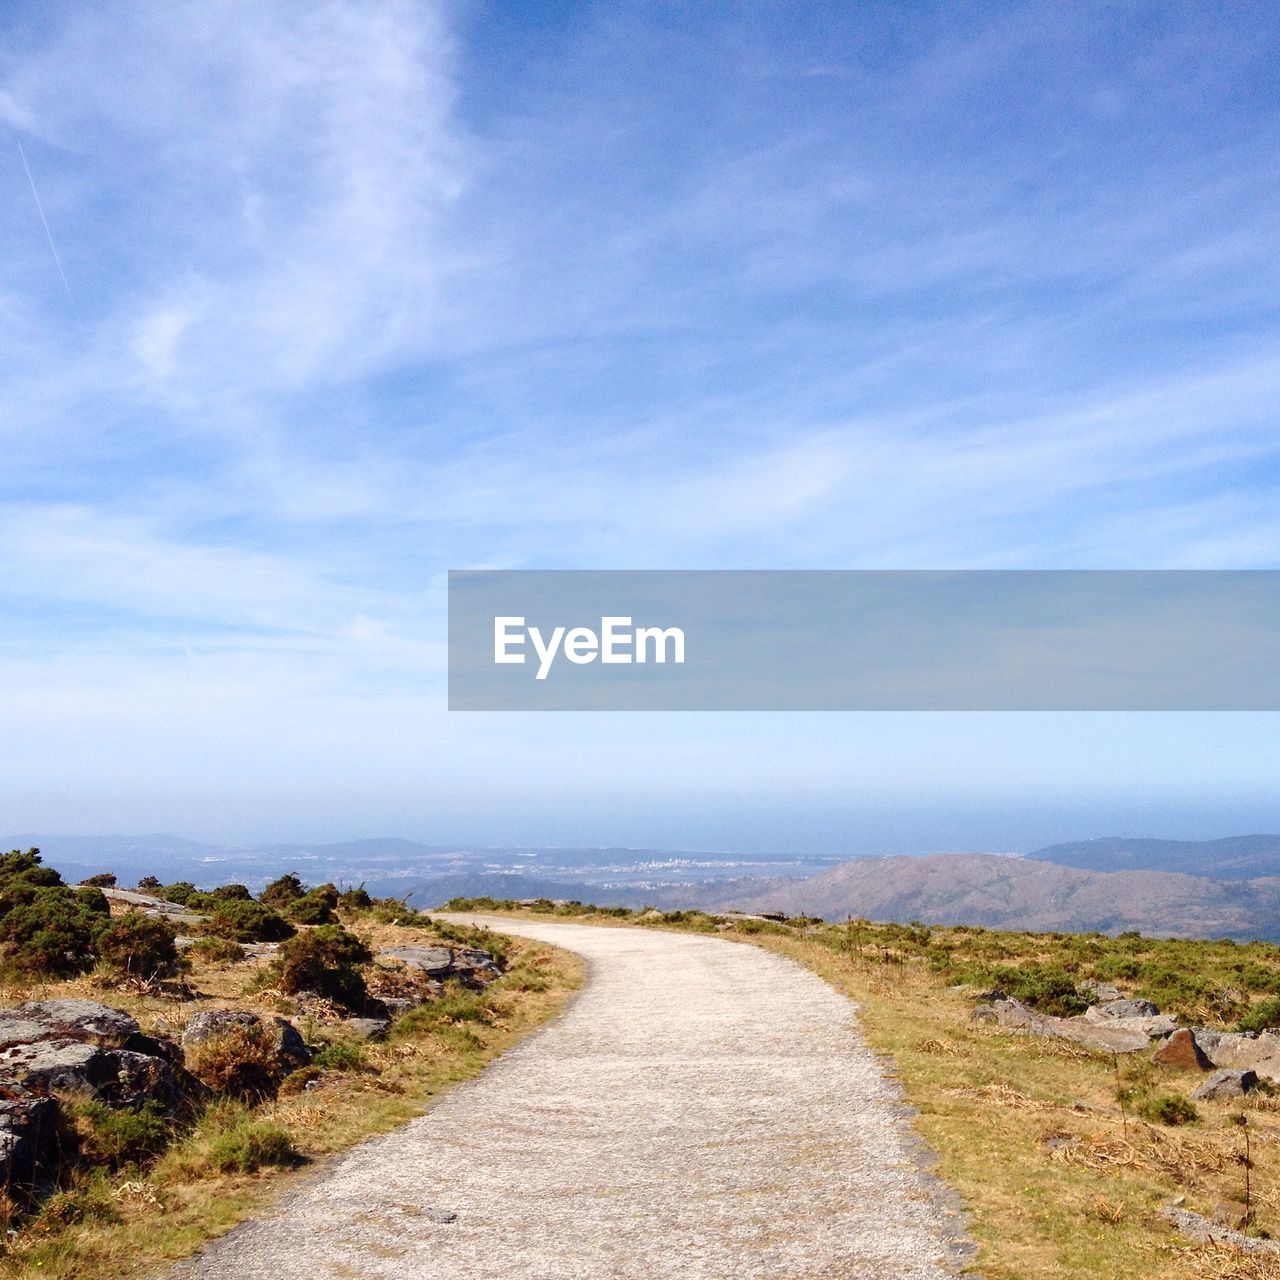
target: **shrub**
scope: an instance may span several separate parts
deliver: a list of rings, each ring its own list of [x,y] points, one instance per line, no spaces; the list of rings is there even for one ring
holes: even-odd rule
[[[189,954],[209,963],[220,965],[232,964],[243,959],[245,954],[241,945],[228,939],[212,935],[198,938],[188,949]]]
[[[1258,1032],[1280,1028],[1280,997],[1274,997],[1256,1004],[1237,1024],[1238,1030],[1244,1032]]]
[[[117,878],[115,874],[107,872],[87,877],[81,881],[81,885],[86,887],[109,888],[116,888]]]
[[[336,919],[333,904],[326,896],[314,890],[288,904],[287,916],[293,923],[301,925],[325,925],[334,923]]]
[[[1161,1095],[1146,1100],[1139,1105],[1138,1110],[1140,1116],[1152,1123],[1157,1123],[1169,1126],[1177,1126],[1198,1121],[1199,1117],[1198,1111],[1191,1101],[1179,1095]]]
[[[994,983],[1001,992],[1025,1003],[1050,1016],[1070,1017],[1084,1012],[1091,1002],[1077,990],[1075,978],[1064,968],[1034,963],[1030,963],[1017,968],[1003,966],[996,971]]]
[[[84,1100],[70,1103],[70,1118],[79,1140],[82,1159],[114,1169],[127,1164],[144,1164],[163,1152],[173,1137],[172,1122],[158,1102],[149,1099],[138,1110],[116,1109],[96,1101]]]
[[[178,971],[179,959],[175,943],[176,932],[169,923],[138,912],[128,912],[107,925],[98,938],[98,952],[102,964],[116,976],[132,976],[150,979],[171,976]]]
[[[356,1041],[348,1040],[335,1040],[323,1045],[314,1056],[312,1065],[320,1070],[329,1069],[343,1071],[360,1071],[366,1066],[367,1056],[364,1045]]]
[[[270,979],[286,994],[314,991],[350,1008],[360,1006],[366,998],[365,979],[358,966],[373,959],[370,950],[362,940],[338,924],[320,925],[285,942],[268,973]]]
[[[186,1069],[212,1091],[255,1103],[273,1094],[279,1069],[279,1058],[274,1037],[264,1025],[229,1027],[225,1032],[190,1046],[185,1053]]]
[[[236,942],[281,941],[292,936],[295,931],[291,925],[275,912],[257,902],[240,899],[215,900],[209,920],[203,926],[205,933]]]
[[[297,1164],[300,1159],[284,1129],[277,1125],[255,1121],[252,1113],[241,1101],[223,1100],[210,1104],[187,1137],[168,1152],[156,1173],[157,1182],[180,1180],[234,1173],[251,1173],[262,1167],[288,1167]]]
[[[163,888],[161,895],[165,900],[181,905],[187,905],[193,896],[198,893],[195,885],[186,881],[180,881]]]
[[[324,1073],[323,1067],[312,1064],[297,1069],[288,1074],[281,1082],[278,1091],[279,1096],[290,1096],[303,1092],[310,1083],[323,1077]]]
[[[338,906],[342,909],[348,911],[360,911],[367,910],[372,907],[373,901],[363,885],[345,890],[339,895]]]
[[[41,865],[42,859],[38,848],[32,848],[24,852],[13,850],[0,856],[0,890],[8,889],[10,885],[21,883],[34,887],[49,887],[60,886],[64,883],[59,873],[54,869]]]
[[[148,875],[140,879],[137,886],[138,890],[146,893],[153,894],[158,893],[163,887],[161,881],[153,875]]]
[[[86,910],[94,915],[106,918],[110,916],[110,905],[101,889],[94,886],[79,886],[74,891],[77,899]]]
[[[262,904],[281,911],[294,901],[304,896],[306,890],[300,878],[294,873],[286,873],[266,886],[259,896],[259,900]]]
[[[212,890],[209,896],[216,901],[252,901],[252,895],[246,885],[238,883],[225,884]]]
[[[0,918],[0,952],[7,967],[29,975],[67,977],[82,973],[93,967],[96,957],[94,946],[95,936],[101,925],[102,917],[88,908],[74,892],[64,887],[43,887],[33,890],[28,901],[8,907]]]

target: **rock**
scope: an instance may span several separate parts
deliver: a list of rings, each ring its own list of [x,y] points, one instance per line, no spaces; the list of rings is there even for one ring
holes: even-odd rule
[[[262,1018],[250,1011],[238,1010],[208,1010],[195,1013],[188,1020],[181,1036],[182,1046],[187,1047],[218,1039],[237,1029],[249,1030],[260,1028],[269,1035],[276,1055],[278,1071],[283,1074],[310,1063],[312,1055],[298,1030],[288,1021],[277,1016]]]
[[[51,1098],[0,1100],[0,1187],[15,1198],[28,1202],[34,1198],[37,1187],[48,1180],[58,1166],[62,1152],[59,1103]]]
[[[1168,1036],[1176,1030],[1178,1025],[1176,1017],[1168,1014],[1113,1016],[1100,1011],[1100,1006],[1094,1006],[1085,1011],[1083,1019],[1096,1025],[1108,1027],[1122,1027],[1145,1036],[1149,1039]],[[1117,1003],[1127,1004],[1131,1002],[1126,1001]],[[1143,1005],[1149,1002],[1135,1002]]]
[[[970,1012],[970,1020],[982,1024],[994,1024],[998,1021],[996,1011],[990,1003],[980,1003]]]
[[[990,1005],[996,1020],[1001,1026],[1038,1031],[1042,1030],[1045,1019],[1034,1013],[1017,999],[1006,997],[999,997]]]
[[[49,1040],[13,1046],[0,1052],[0,1093],[19,1085],[22,1091],[38,1097],[70,1093],[89,1096],[115,1107],[137,1107],[151,1098],[170,1108],[178,1105],[186,1094],[196,1092],[193,1083],[163,1058],[143,1053],[66,1040]]]
[[[132,1039],[141,1034],[139,1024],[128,1014],[93,1001],[74,999],[55,999],[43,1001],[29,1001],[12,1009],[0,1010],[0,1048],[33,1043],[40,1040],[63,1039],[119,1048],[127,1047]]]
[[[341,1024],[351,1035],[357,1039],[368,1041],[376,1041],[384,1039],[390,1026],[390,1020],[386,1018],[364,1017],[344,1018]]]
[[[1202,1048],[1215,1067],[1253,1070],[1261,1077],[1280,1082],[1280,1037],[1273,1032],[1251,1033],[1232,1033],[1196,1028],[1196,1034]]]
[[[1191,1093],[1191,1098],[1196,1101],[1221,1101],[1242,1097],[1256,1087],[1258,1082],[1257,1074],[1251,1070],[1222,1069],[1215,1072]]]
[[[183,1071],[179,1047],[164,1038],[144,1035],[131,1015],[93,1001],[70,999],[29,1001],[13,1009],[0,1011],[0,1097],[40,1097],[68,1092],[87,1093],[112,1106],[133,1107],[152,1096],[167,1106],[177,1106],[187,1094],[199,1093],[199,1085]]]
[[[401,1017],[426,1002],[407,997],[381,996],[380,1000],[386,1009],[389,1017],[394,1018]]]
[[[1162,1211],[1163,1216],[1176,1228],[1194,1241],[1221,1247],[1225,1245],[1242,1253],[1280,1255],[1280,1242],[1254,1237],[1223,1227],[1212,1220],[1174,1204],[1165,1207]]]
[[[1091,1011],[1108,1018],[1146,1018],[1158,1016],[1160,1012],[1157,1006],[1150,1001],[1142,999],[1114,999],[1105,1003],[1093,1006]]]
[[[1078,984],[1079,990],[1093,997],[1096,1002],[1103,1003],[1113,1002],[1123,998],[1123,994],[1119,988],[1109,983],[1094,981],[1086,981]]]
[[[1187,1028],[1182,1028],[1174,1032],[1169,1038],[1153,1055],[1152,1061],[1164,1067],[1181,1070],[1210,1070],[1213,1064],[1201,1048],[1193,1031]]]
[[[453,953],[446,947],[405,947],[384,950],[378,953],[377,960],[392,960],[432,976],[443,975],[449,972],[454,962]]]
[[[206,918],[199,913],[194,912],[180,904],[157,898],[142,892],[112,888],[103,888],[102,892],[110,904],[123,906],[155,918],[165,920],[173,924],[189,924]]]
[[[463,976],[486,975],[497,975],[501,973],[502,967],[490,952],[476,948],[460,948],[454,951],[453,958],[452,973]]]

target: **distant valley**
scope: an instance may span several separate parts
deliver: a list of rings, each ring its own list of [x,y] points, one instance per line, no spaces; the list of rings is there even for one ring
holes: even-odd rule
[[[123,882],[153,873],[166,881],[188,879],[203,887],[239,880],[255,890],[284,871],[296,871],[309,883],[363,884],[375,895],[409,896],[414,905],[434,906],[452,897],[555,898],[634,907],[782,910],[789,914],[1056,931],[1142,932],[1162,936],[1280,940],[1280,836],[1263,834],[1197,842],[1113,837],[1053,845],[1024,856],[983,853],[937,854],[854,859],[619,848],[488,848],[423,844],[394,837],[326,844],[283,844],[235,847],[194,842],[170,835],[73,837],[28,835],[0,839],[0,848],[37,846],[70,880],[113,869]]]

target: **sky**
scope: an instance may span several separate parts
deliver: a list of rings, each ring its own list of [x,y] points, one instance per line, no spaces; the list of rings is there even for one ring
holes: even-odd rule
[[[0,830],[77,833],[172,830],[202,840],[338,839],[387,833],[434,841],[868,852],[1022,848],[1102,833],[1204,837],[1280,827],[1280,717],[1269,715],[450,714],[445,708],[445,573],[452,568],[1280,568],[1280,91],[1280,11],[1266,4],[552,3],[44,3],[0,11],[0,702]]]

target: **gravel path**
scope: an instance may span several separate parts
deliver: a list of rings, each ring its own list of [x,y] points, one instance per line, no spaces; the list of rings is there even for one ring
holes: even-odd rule
[[[496,927],[579,952],[588,962],[588,985],[565,1013],[405,1128],[360,1147],[283,1202],[272,1215],[236,1229],[173,1274],[203,1280],[394,1278],[398,1280],[818,1280],[938,1280],[955,1274],[965,1250],[959,1218],[935,1178],[922,1172],[897,1090],[858,1038],[851,1003],[813,974],[776,954],[716,939],[653,931],[502,920]]]

